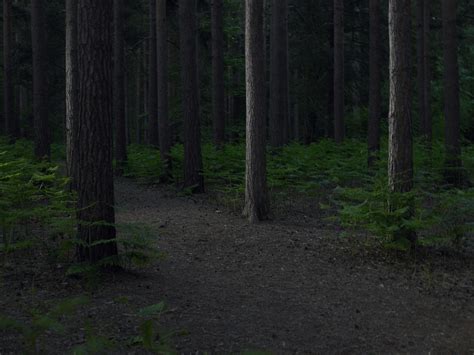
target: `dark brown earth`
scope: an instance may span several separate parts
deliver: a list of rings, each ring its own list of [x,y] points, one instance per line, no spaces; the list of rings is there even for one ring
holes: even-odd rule
[[[39,268],[35,260],[27,260],[19,270],[5,265],[0,292],[0,312],[21,320],[27,320],[27,310],[34,308],[46,309],[60,299],[84,293],[89,295],[90,303],[68,321],[66,334],[61,336],[48,333],[44,340],[45,353],[62,353],[83,342],[86,319],[96,333],[109,338],[120,344],[108,353],[144,353],[138,348],[124,345],[130,337],[138,334],[141,320],[137,315],[137,309],[165,300],[168,310],[160,319],[164,332],[175,331],[170,343],[177,353],[204,352],[223,353],[261,350],[277,353],[391,353],[474,354],[474,262],[471,254],[440,251],[416,256],[398,255],[377,249],[364,236],[341,238],[338,227],[325,222],[315,201],[301,199],[277,204],[274,220],[251,226],[237,214],[220,206],[210,196],[180,197],[162,188],[141,186],[127,180],[118,180],[116,190],[119,222],[131,222],[149,225],[157,235],[156,244],[168,256],[145,270],[106,276],[91,292],[81,281],[65,277],[61,266]],[[19,336],[9,332],[0,333],[0,354],[20,352]]]

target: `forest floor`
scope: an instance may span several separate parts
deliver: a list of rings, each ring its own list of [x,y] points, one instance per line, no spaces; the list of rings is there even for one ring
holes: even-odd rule
[[[167,310],[160,318],[162,330],[176,332],[169,342],[176,351],[185,353],[208,352],[216,353],[250,351],[266,351],[278,353],[474,353],[474,260],[472,254],[439,251],[416,256],[396,255],[371,245],[365,236],[340,237],[341,228],[323,220],[318,202],[306,197],[275,205],[272,220],[251,226],[239,214],[221,206],[209,195],[180,197],[166,188],[140,185],[130,180],[120,179],[116,183],[117,217],[119,223],[133,222],[150,226],[157,234],[156,246],[167,255],[153,266],[139,271],[106,276],[95,289],[87,292],[91,301],[75,319],[67,323],[67,337],[47,334],[44,347],[47,353],[62,353],[84,341],[85,319],[95,332],[122,344],[139,332],[140,319],[137,315],[137,309],[162,301],[166,302]],[[19,319],[26,319],[25,310],[58,299],[73,296],[85,291],[78,281],[64,276],[64,270],[41,270],[35,260],[23,264],[20,279],[18,270],[5,270],[0,288],[0,312]],[[11,333],[0,333],[0,354],[17,353],[19,337]],[[110,353],[144,353],[138,349],[121,345]]]

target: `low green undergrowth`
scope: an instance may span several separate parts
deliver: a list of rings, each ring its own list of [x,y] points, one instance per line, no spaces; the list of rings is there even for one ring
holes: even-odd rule
[[[69,191],[69,180],[61,174],[60,167],[54,163],[36,160],[33,156],[32,142],[21,140],[10,146],[6,140],[0,140],[0,252],[5,262],[10,255],[21,252],[44,251],[50,264],[65,263],[70,265],[68,275],[89,274],[96,272],[102,266],[119,266],[124,268],[139,267],[150,263],[160,255],[154,246],[156,234],[145,226],[134,224],[116,225],[118,232],[116,241],[119,246],[119,255],[100,261],[101,265],[77,264],[73,262],[76,247],[84,241],[76,240],[76,202],[75,195]],[[53,150],[60,160],[61,147],[57,146]]]
[[[84,296],[79,296],[62,300],[48,301],[48,304],[57,304],[44,311],[47,306],[38,307],[30,310],[28,316],[22,321],[0,314],[0,331],[19,334],[22,345],[22,352],[30,354],[41,354],[51,347],[51,334],[64,339],[72,338],[71,331],[77,332],[76,323],[71,321],[72,317],[77,316],[79,312],[84,312],[93,306],[91,298]],[[139,349],[152,353],[160,354],[173,352],[170,342],[172,336],[178,333],[165,330],[161,325],[161,317],[166,311],[166,304],[161,302],[139,309],[136,316],[138,323],[138,334],[124,339],[118,335],[114,337],[102,335],[103,331],[96,328],[101,324],[93,325],[90,320],[84,319],[80,320],[81,327],[80,331],[84,331],[84,340],[82,344],[73,347],[67,352],[76,355],[112,353],[126,349],[135,351]]]
[[[38,162],[33,159],[29,142],[20,141],[13,145],[8,145],[0,141],[0,225],[2,238],[0,249],[5,255],[20,249],[29,248],[45,242],[46,236],[50,240],[60,241],[62,235],[71,235],[74,227],[72,216],[74,212],[72,208],[74,201],[74,197],[68,190],[68,180],[58,172],[58,166],[47,162]]]
[[[267,181],[272,197],[291,198],[297,195],[323,199],[323,207],[329,207],[334,219],[348,228],[353,227],[362,228],[379,237],[387,247],[404,249],[411,243],[399,237],[395,243],[393,236],[402,233],[419,235],[418,243],[425,245],[456,244],[472,235],[474,189],[468,188],[461,190],[445,186],[443,178],[444,168],[444,146],[438,141],[428,150],[422,142],[414,142],[414,190],[406,195],[389,193],[387,185],[387,147],[383,144],[378,161],[373,168],[367,169],[367,151],[365,142],[349,140],[338,146],[328,139],[307,146],[294,143],[279,149],[267,149]],[[203,144],[203,173],[207,189],[218,194],[222,202],[227,203],[230,207],[241,208],[244,192],[245,144],[229,144],[217,150],[211,144]],[[130,176],[151,181],[158,181],[161,170],[158,151],[148,147],[134,146],[130,149],[128,172]],[[178,186],[182,185],[184,148],[181,144],[172,149],[173,172],[173,182]],[[468,145],[463,153],[463,164],[468,176],[474,176],[474,148]]]

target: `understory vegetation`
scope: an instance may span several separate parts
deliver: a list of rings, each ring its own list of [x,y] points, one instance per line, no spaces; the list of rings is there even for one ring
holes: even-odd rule
[[[329,140],[322,141],[308,145],[293,143],[280,149],[269,150],[267,173],[268,185],[273,199],[301,196],[310,196],[319,199],[322,208],[328,210],[329,219],[340,223],[345,227],[359,228],[379,238],[386,247],[407,251],[410,247],[409,240],[393,238],[399,230],[408,230],[418,235],[418,245],[460,247],[472,237],[474,225],[474,188],[457,189],[444,183],[444,146],[440,142],[434,143],[431,149],[427,149],[422,142],[415,143],[415,189],[409,193],[399,194],[390,192],[387,185],[387,148],[383,146],[376,166],[370,170],[366,169],[367,155],[366,144],[358,140],[348,140],[340,146]],[[244,191],[245,144],[229,144],[218,150],[211,144],[204,144],[203,149],[203,173],[209,189],[221,203],[238,212],[242,207]],[[148,183],[158,183],[161,175],[161,163],[158,151],[150,147],[135,145],[130,149],[126,175]],[[183,145],[176,145],[172,151],[173,182],[182,194],[187,192],[180,189],[183,173]],[[474,149],[469,145],[463,152],[465,176],[474,176]],[[394,209],[393,205],[402,206]]]
[[[474,188],[456,189],[443,184],[443,146],[435,143],[430,151],[419,142],[415,147],[415,187],[412,192],[398,195],[389,192],[386,182],[386,151],[384,147],[376,168],[366,170],[367,151],[364,143],[353,139],[339,146],[327,139],[307,146],[295,143],[268,152],[268,185],[275,204],[280,200],[303,197],[314,198],[325,212],[327,222],[340,224],[345,227],[342,236],[348,235],[350,230],[364,231],[373,236],[386,248],[407,251],[412,247],[408,240],[392,238],[401,229],[413,231],[418,237],[418,246],[454,248],[458,250],[472,243],[474,214]],[[73,262],[74,252],[78,242],[75,237],[75,197],[69,190],[69,180],[63,176],[61,166],[64,154],[61,146],[53,147],[53,163],[39,162],[33,158],[31,142],[19,140],[15,145],[8,145],[6,141],[0,142],[0,222],[2,238],[0,249],[3,267],[13,268],[21,256],[44,257],[48,265],[67,265],[66,275],[84,277],[90,287],[97,283],[98,267],[104,264],[132,268],[145,265],[161,255],[155,248],[156,232],[144,227],[130,224],[117,226],[119,233],[117,239],[121,252],[114,260],[104,259],[101,265],[81,264]],[[244,192],[245,144],[230,144],[218,149],[207,143],[203,148],[204,174],[209,192],[222,205],[237,212],[241,210]],[[63,321],[79,307],[88,307],[87,297],[81,297],[62,301],[50,310],[33,312],[30,321],[23,323],[12,318],[0,317],[0,328],[19,333],[24,340],[25,348],[34,353],[40,351],[46,333],[64,334]],[[134,145],[130,147],[126,176],[148,184],[159,183],[162,169],[158,151],[148,146]],[[163,311],[164,305],[160,303],[138,313],[145,315],[137,335],[127,340],[126,346],[136,346],[152,351],[159,352],[168,349],[165,336],[159,325],[159,316],[155,316]],[[118,344],[94,334],[93,327],[89,324],[86,339],[82,346],[73,350],[77,355],[111,350]],[[191,192],[181,188],[183,171],[183,145],[176,145],[172,152],[172,180],[169,185],[179,194],[186,195]],[[474,165],[474,150],[470,147],[464,151],[463,159],[467,175],[472,176]],[[413,206],[409,214],[406,206]],[[393,205],[404,206],[393,210]]]

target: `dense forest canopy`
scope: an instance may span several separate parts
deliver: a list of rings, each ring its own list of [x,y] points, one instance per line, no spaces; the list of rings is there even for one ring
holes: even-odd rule
[[[137,347],[153,353],[202,351],[229,352],[262,349],[274,352],[442,352],[469,353],[473,352],[474,150],[474,1],[464,0],[3,0],[0,57],[0,277],[0,352],[121,353]],[[432,321],[429,308],[443,311],[442,321]],[[191,331],[163,331],[161,326],[190,327]],[[126,278],[139,273],[152,282]],[[226,319],[239,319],[232,330]],[[424,340],[413,341],[412,334],[422,334]],[[76,312],[77,308],[87,313],[91,321]],[[98,332],[95,323],[108,325]],[[330,329],[316,324],[332,324]]]

